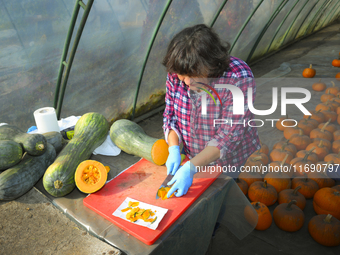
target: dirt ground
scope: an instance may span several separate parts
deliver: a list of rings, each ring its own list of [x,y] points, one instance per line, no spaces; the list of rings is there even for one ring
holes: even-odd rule
[[[104,254],[120,254],[121,252],[116,248],[93,236],[89,235],[85,228],[82,227],[69,219],[66,214],[51,204],[51,201],[38,191],[35,187],[27,193],[14,201],[0,201],[0,255],[33,254],[91,255]],[[251,66],[256,78],[260,77],[274,69],[278,68],[284,62],[289,62],[293,64],[309,65],[307,56],[314,50],[318,50],[325,46],[330,47],[334,42],[334,47],[339,52],[339,42],[340,28],[339,24],[334,24],[303,40],[294,44],[262,61]],[[224,233],[221,229],[219,239],[214,241],[214,246],[210,249],[209,254],[225,254],[226,250],[224,248],[227,243],[224,238],[233,239]],[[245,244],[235,240],[234,244],[244,245],[243,250],[244,254],[255,254],[258,252],[244,249]],[[146,127],[155,127],[150,120],[146,120],[141,123]],[[280,252],[276,249],[269,249],[267,253],[261,248],[262,254],[274,254],[271,252]],[[233,254],[238,254],[237,250],[229,250]],[[161,132],[159,128],[156,132]],[[256,234],[254,238],[259,238]],[[334,250],[334,254],[339,254]],[[273,244],[269,245],[273,248]]]

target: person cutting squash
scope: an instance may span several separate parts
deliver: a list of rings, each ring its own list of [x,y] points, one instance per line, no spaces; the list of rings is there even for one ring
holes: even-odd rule
[[[238,169],[236,173],[228,173],[234,177],[238,174],[240,168],[252,153],[260,148],[260,144],[257,129],[247,124],[253,115],[248,108],[247,90],[252,87],[252,99],[254,103],[256,89],[253,74],[249,66],[242,60],[229,55],[229,43],[224,44],[212,29],[203,24],[199,24],[185,29],[175,35],[168,46],[166,54],[162,62],[167,71],[166,90],[165,101],[166,105],[163,115],[163,129],[166,140],[169,146],[169,155],[166,162],[167,174],[175,175],[168,184],[172,186],[167,195],[168,199],[174,192],[177,197],[185,195],[192,184],[193,177],[199,167],[208,165],[231,166]],[[233,114],[233,96],[230,90],[223,88],[218,88],[217,84],[231,84],[237,87],[244,93],[244,114],[240,115]],[[181,157],[180,144],[183,143],[183,150],[190,160],[180,167]],[[205,101],[201,102],[204,95]]]

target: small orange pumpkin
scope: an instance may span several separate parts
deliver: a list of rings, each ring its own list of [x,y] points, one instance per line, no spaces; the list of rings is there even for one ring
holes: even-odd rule
[[[288,140],[290,139],[292,135],[301,133],[300,131],[302,131],[302,134],[304,133],[302,129],[297,126],[293,127],[286,127],[283,132],[284,137]]]
[[[306,198],[297,190],[301,189],[301,186],[298,186],[294,189],[290,189],[282,190],[278,195],[278,203],[280,204],[284,203],[288,203],[293,200],[297,201],[296,202],[296,205],[303,211],[306,205]]]
[[[331,80],[332,86],[327,88],[325,92],[326,93],[328,92],[334,95],[338,95],[337,94],[339,91],[340,90],[336,87],[334,82],[332,81]]]
[[[249,158],[253,158],[258,157],[260,156],[261,158],[260,160],[262,161],[263,165],[267,165],[269,160],[268,156],[266,156],[268,155],[264,153],[259,151],[258,149],[257,152],[256,150],[253,154],[252,153],[248,159],[249,161]]]
[[[333,59],[332,64],[332,66],[336,67],[340,67],[340,57],[336,59]],[[339,54],[340,56],[340,53]]]
[[[260,141],[260,143],[261,147],[258,151],[263,153],[267,155],[269,155],[269,147],[265,144]]]
[[[335,76],[336,80],[340,80],[340,72],[338,72]]]
[[[335,141],[340,140],[340,130],[338,130],[334,132],[333,135],[333,140]]]
[[[299,121],[300,124],[302,121],[302,124],[308,124],[306,123],[310,124],[316,128],[319,124],[319,122],[314,119],[311,119],[311,115],[308,115],[307,118],[304,118]]]
[[[310,118],[315,120],[319,122],[320,123],[324,122],[325,121],[325,117],[323,113],[319,110],[319,111],[310,110],[312,111],[308,111],[312,114],[311,115],[304,115],[303,118],[308,118],[310,116]]]
[[[293,200],[288,203],[284,203],[280,204],[274,209],[273,214],[273,218],[276,225],[281,229],[288,232],[294,232],[299,230],[303,226],[305,217],[303,212],[297,205],[296,207],[296,202],[297,201]]]
[[[329,162],[329,161],[333,161],[335,165],[336,164],[340,164],[340,152],[336,154],[335,153],[331,153],[325,156],[324,161]]]
[[[277,201],[277,197],[278,195],[276,190],[272,185],[268,184],[266,180],[262,181],[257,181],[252,183],[249,187],[248,191],[248,195],[249,199],[253,202],[260,202],[268,206],[272,205]]]
[[[280,141],[276,143],[273,145],[273,149],[283,149],[283,150],[291,152],[293,156],[295,156],[297,152],[296,146],[295,145],[290,143],[289,140],[284,140],[286,141]]]
[[[286,173],[282,172],[270,172],[265,175],[264,180],[268,182],[267,183],[271,185],[276,189],[277,193],[281,192],[283,190],[292,188],[291,187],[291,182],[290,178]]]
[[[285,145],[284,144],[281,148],[277,148],[272,150],[270,153],[269,157],[271,161],[284,161],[282,160],[286,158],[286,159],[285,163],[289,164],[292,159],[294,158],[293,154],[289,151],[285,149]],[[288,157],[287,155],[288,153]]]
[[[328,101],[329,100],[333,99],[335,96],[336,95],[332,94],[328,91],[327,92],[322,95],[321,95],[320,99],[321,103],[322,101],[323,103]]]
[[[318,183],[319,189],[326,187],[331,187],[335,185],[335,181],[331,178],[330,179],[324,171],[324,169],[327,169],[329,164],[331,164],[332,163],[328,162],[325,167],[324,165],[321,169],[322,172],[318,172],[316,171],[310,172],[307,174],[308,178]]]
[[[306,158],[308,158],[308,152],[303,158],[299,157],[297,157],[291,160],[290,164],[293,166],[294,170],[294,176],[304,176],[305,172],[305,170],[310,168],[310,166],[314,163]]]
[[[340,245],[340,221],[332,216],[331,214],[325,215],[327,214],[320,214],[322,215],[317,215],[312,218],[309,222],[308,226],[308,230],[313,239],[320,244],[326,246],[336,246]]]
[[[312,69],[312,64],[310,64],[309,68],[305,68],[302,73],[302,76],[306,78],[312,78],[316,75],[316,71],[313,67]]]
[[[258,172],[244,171],[240,173],[238,177],[240,180],[244,180],[248,185],[248,188],[253,182],[258,181],[262,181],[263,179],[259,173]],[[248,189],[249,191],[249,188]]]
[[[295,120],[291,119],[288,118],[288,115],[285,116],[287,117],[281,117],[276,123],[276,128],[281,131],[285,131],[283,130],[287,127],[292,127],[296,126],[297,122],[296,124]]]
[[[299,192],[307,199],[313,198],[314,194],[319,190],[319,187],[317,183],[313,180],[307,178],[295,177],[292,181],[292,187],[294,190],[297,186],[301,186],[301,189],[297,192]]]
[[[314,144],[318,145],[320,142],[321,140],[323,145],[324,146],[329,150],[331,150],[332,143],[331,142],[331,141],[325,139],[319,138],[313,138],[312,140],[312,144]]]
[[[320,189],[315,193],[313,200],[313,205],[314,209],[317,214],[330,214],[334,217],[340,220],[340,193],[338,190],[327,187]]]
[[[274,161],[270,163],[269,162],[268,171],[270,173],[275,172],[275,173],[279,172],[280,173],[285,173],[290,178],[292,178],[293,174],[293,172],[290,164],[285,163],[287,158],[288,158],[289,154],[290,153],[286,153],[286,154],[285,158],[281,161]]]
[[[304,134],[302,130],[300,130],[298,134],[294,134],[291,136],[289,141],[298,149],[296,150],[302,150],[306,149],[306,148],[312,141],[310,137]],[[311,132],[314,130],[315,130],[314,128]]]
[[[269,228],[271,226],[272,222],[272,216],[267,206],[264,204],[260,202],[252,202],[251,204],[254,208],[258,215],[258,222],[255,228],[257,230],[265,230]]]
[[[333,141],[332,146],[332,152],[336,154],[338,154],[340,151],[340,140],[335,140],[337,141]]]
[[[327,140],[332,141],[333,137],[332,133],[331,133],[325,129],[330,122],[330,120],[328,120],[323,126],[320,130],[320,128],[313,129],[310,133],[310,137],[311,139],[318,138],[322,138]]]
[[[321,82],[321,79],[319,79],[319,82],[313,84],[312,87],[313,90],[319,92],[323,91],[327,88],[326,84]]]
[[[317,144],[313,143],[309,144],[306,148],[306,151],[308,151],[314,148],[314,150],[312,150],[312,153],[316,154],[318,159],[317,161],[321,161],[323,160],[325,156],[329,154],[329,149],[324,145],[322,140]],[[301,155],[297,156],[300,157],[301,157]]]

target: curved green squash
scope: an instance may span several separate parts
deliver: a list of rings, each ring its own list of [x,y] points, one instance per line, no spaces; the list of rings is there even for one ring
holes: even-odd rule
[[[9,140],[0,140],[0,170],[4,170],[9,168],[19,163],[23,155],[23,151],[21,145],[13,141]]]
[[[45,152],[45,147],[46,149],[47,142],[44,136],[40,134],[34,133],[36,134],[29,134],[22,131],[17,127],[16,126],[8,125],[2,125],[4,126],[0,126],[0,140],[12,140],[22,145],[23,149],[29,154],[34,156],[41,155]]]
[[[166,161],[169,154],[168,151],[168,145],[164,139],[159,139],[148,136],[140,126],[136,123],[126,119],[120,119],[113,123],[110,129],[110,137],[114,144],[126,153],[145,158],[149,161],[158,165],[163,165]]]
[[[45,153],[39,156],[33,156],[26,154],[20,162],[16,165],[8,169],[0,174],[0,200],[13,200],[28,192],[43,175],[48,166],[53,162],[56,157],[56,153],[54,148],[51,144],[47,144]]]
[[[52,132],[43,133],[42,135],[46,138],[47,142],[54,146],[55,149],[58,154],[62,149],[67,143],[67,142],[63,137],[61,133],[56,131],[50,131]]]
[[[75,187],[74,175],[78,165],[83,161],[89,159],[93,151],[105,141],[109,130],[109,125],[104,116],[98,113],[86,113],[76,123],[74,131],[74,136],[62,150],[55,161],[46,171],[43,178],[43,184],[46,191],[53,196],[58,197],[64,196],[71,192]]]

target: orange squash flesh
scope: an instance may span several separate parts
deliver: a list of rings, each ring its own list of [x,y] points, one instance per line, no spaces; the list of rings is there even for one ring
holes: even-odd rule
[[[155,213],[150,209],[145,209],[137,207],[139,204],[139,202],[135,202],[129,201],[128,207],[121,210],[122,212],[131,211],[126,214],[126,219],[130,221],[130,222],[134,222],[140,219],[144,221],[145,222],[151,222],[151,224],[155,222],[157,218],[158,217],[153,218],[149,218],[155,215]]]
[[[87,194],[93,193],[97,191],[103,187],[106,182],[107,178],[107,168],[101,163],[97,161],[93,160],[86,160],[82,162],[78,165],[78,166],[75,173],[75,182],[78,189],[84,193],[89,193]]]
[[[168,149],[168,145],[164,139],[158,139],[153,145],[151,151],[151,156],[154,163],[158,165],[162,165],[165,164],[169,154]]]

